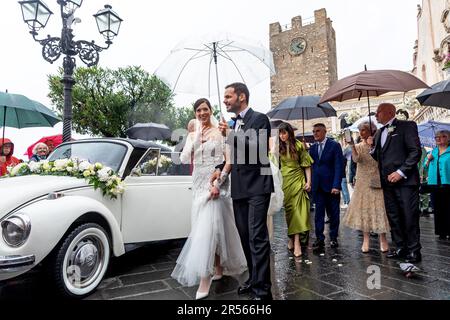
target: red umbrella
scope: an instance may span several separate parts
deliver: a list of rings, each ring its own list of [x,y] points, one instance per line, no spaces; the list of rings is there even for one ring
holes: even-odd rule
[[[33,155],[33,152],[32,152],[35,145],[41,142],[46,144],[49,148],[50,152],[60,144],[61,144],[63,139],[62,134],[57,135],[44,137],[34,143],[27,148],[27,152],[25,154],[26,156],[27,154],[30,159]]]

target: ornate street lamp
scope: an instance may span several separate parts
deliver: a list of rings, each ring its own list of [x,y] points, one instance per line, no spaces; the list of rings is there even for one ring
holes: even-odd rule
[[[21,5],[24,22],[28,24],[33,39],[42,45],[42,54],[44,59],[50,63],[55,62],[62,55],[64,55],[63,64],[64,73],[62,81],[64,85],[64,104],[63,127],[63,142],[70,141],[71,137],[72,117],[72,88],[75,83],[73,75],[76,64],[74,57],[78,55],[81,60],[89,67],[97,65],[99,60],[99,52],[109,48],[112,43],[113,38],[118,35],[122,20],[112,9],[110,5],[105,5],[104,8],[94,15],[99,31],[105,38],[106,47],[102,47],[98,45],[93,41],[88,41],[82,40],[74,41],[74,37],[72,25],[82,21],[74,16],[75,12],[82,4],[83,0],[56,0],[60,7],[60,11],[62,20],[62,28],[61,37],[52,37],[49,35],[44,39],[37,39],[38,31],[45,27],[50,17],[53,13],[43,1],[39,0],[25,0],[18,3]]]

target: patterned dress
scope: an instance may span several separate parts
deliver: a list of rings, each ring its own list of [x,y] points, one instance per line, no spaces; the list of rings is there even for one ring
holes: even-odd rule
[[[355,146],[358,154],[352,153],[353,160],[357,163],[356,182],[353,194],[346,214],[344,218],[344,224],[353,229],[360,230],[364,232],[387,233],[390,229],[385,209],[383,191],[381,188],[377,189],[371,187],[371,179],[379,177],[379,171],[377,163],[370,154],[370,148],[367,143],[361,142]]]

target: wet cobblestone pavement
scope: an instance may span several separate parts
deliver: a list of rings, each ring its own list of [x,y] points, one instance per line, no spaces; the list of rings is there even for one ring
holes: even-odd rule
[[[434,233],[433,216],[421,218],[421,236],[423,261],[416,265],[423,270],[411,278],[406,278],[399,266],[399,261],[386,258],[385,254],[380,253],[377,237],[371,237],[370,252],[366,254],[361,253],[362,235],[345,227],[341,226],[339,242],[340,247],[334,250],[327,245],[322,255],[313,253],[312,248],[308,248],[301,258],[296,258],[287,249],[286,225],[282,213],[274,217],[274,238],[272,244],[272,290],[275,299],[288,300],[392,300],[437,299],[450,300],[450,240],[438,240]],[[112,260],[106,276],[96,292],[86,300],[190,300],[195,297],[196,287],[182,287],[174,280],[169,278],[184,241],[167,241],[146,246]],[[39,267],[27,274],[12,280],[0,283],[0,300],[11,299],[33,299],[48,298],[54,295],[49,289],[42,275],[42,271]],[[219,281],[213,282],[208,300],[248,300],[248,296],[239,296],[236,292],[239,282],[247,279],[245,274],[239,279],[225,277]],[[380,271],[379,287],[372,285],[377,283],[370,270]]]

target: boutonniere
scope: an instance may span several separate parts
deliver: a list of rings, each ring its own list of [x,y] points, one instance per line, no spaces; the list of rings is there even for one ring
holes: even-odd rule
[[[396,126],[390,126],[388,129],[388,134],[390,134],[394,132],[396,128]]]

